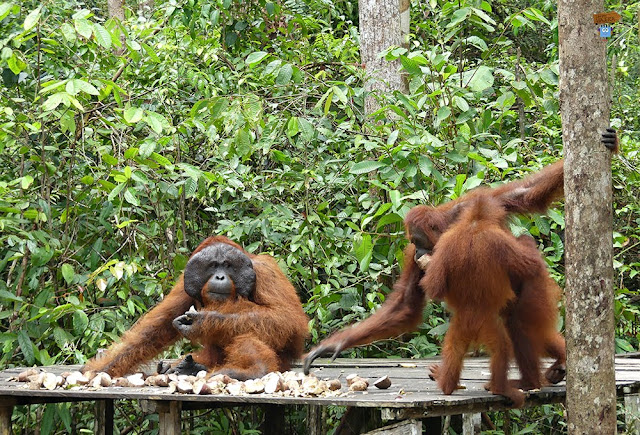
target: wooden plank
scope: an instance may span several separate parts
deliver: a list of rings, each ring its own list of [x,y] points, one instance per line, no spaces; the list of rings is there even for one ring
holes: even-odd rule
[[[413,419],[404,421],[387,426],[368,432],[362,435],[422,435],[422,421]]]
[[[112,435],[114,427],[114,404],[113,400],[108,399],[106,400],[98,400],[95,404],[95,429],[94,431],[96,435]]]
[[[452,402],[445,406],[438,407],[433,404],[429,406],[402,407],[391,407],[382,409],[382,418],[385,420],[401,420],[413,418],[421,419],[431,417],[438,416],[457,415],[471,413],[489,412],[503,410],[512,409],[506,400],[492,403],[480,401],[474,402]],[[534,395],[529,395],[523,407],[528,407],[539,406],[544,404],[561,403],[564,401],[564,395],[546,395],[541,392]]]
[[[168,394],[168,388],[152,387],[133,388],[111,387],[98,389],[68,390],[29,390],[24,383],[8,381],[7,377],[14,377],[25,368],[13,368],[0,372],[0,400],[12,399],[17,404],[126,399],[160,401],[181,401],[185,408],[206,408],[263,404],[325,406],[329,404],[359,407],[405,409],[408,414],[420,412],[423,417],[506,409],[507,400],[486,392],[483,387],[490,375],[487,358],[467,358],[460,382],[466,387],[448,396],[443,395],[435,383],[429,379],[427,366],[438,360],[432,358],[423,360],[345,360],[312,369],[320,379],[339,378],[343,383],[342,395],[335,397],[286,397],[262,394],[237,396],[225,395],[198,396],[194,395]],[[640,359],[620,358],[616,360],[618,394],[621,396],[640,393]],[[347,392],[344,378],[352,372],[372,380],[387,374],[393,383],[389,390],[379,390],[372,386],[365,392]],[[543,403],[557,403],[563,401],[566,393],[564,383],[528,394],[527,406],[534,406]],[[80,366],[54,366],[44,368],[53,373],[76,369]],[[517,371],[513,367],[512,378],[518,377]]]

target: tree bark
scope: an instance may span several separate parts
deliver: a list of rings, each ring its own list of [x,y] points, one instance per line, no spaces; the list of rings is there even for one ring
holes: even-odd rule
[[[404,31],[408,32],[408,20],[409,2],[405,0],[359,0],[359,22],[361,59],[367,71],[367,80],[365,84],[365,114],[370,114],[379,109],[380,105],[376,98],[376,93],[386,93],[396,90],[405,91],[409,88],[399,71],[400,61],[389,62],[379,56],[381,52],[392,46],[402,46],[407,37],[403,35],[401,23],[401,7],[406,22]]]
[[[565,152],[566,240],[566,308],[568,433],[573,434],[614,434],[616,430],[616,406],[614,358],[613,269],[612,262],[612,205],[611,158],[609,151],[600,143],[600,133],[609,125],[610,101],[606,69],[606,41],[599,37],[597,26],[593,22],[593,13],[602,12],[603,0],[558,0],[558,21],[560,48],[560,101]]]
[[[107,0],[108,10],[109,17],[114,18],[118,18],[121,22],[124,21],[125,16],[124,13],[124,0]]]

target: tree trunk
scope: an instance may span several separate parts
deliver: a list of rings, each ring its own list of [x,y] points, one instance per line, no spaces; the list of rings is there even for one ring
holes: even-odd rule
[[[558,20],[560,51],[560,101],[565,152],[566,239],[566,308],[568,433],[573,434],[614,434],[616,430],[616,402],[614,368],[614,326],[613,303],[611,155],[600,142],[600,133],[609,125],[610,101],[606,70],[606,40],[599,37],[597,26],[593,22],[593,13],[602,12],[603,0],[559,0],[558,5]]]
[[[121,22],[124,21],[125,16],[124,13],[124,0],[107,0],[108,10],[109,17],[114,18],[118,18]]]
[[[376,98],[376,93],[387,93],[395,90],[406,91],[408,86],[399,71],[400,63],[396,61],[390,63],[379,56],[381,52],[392,46],[401,46],[406,39],[401,28],[401,19],[400,8],[403,8],[404,16],[408,16],[409,2],[405,0],[359,0],[359,22],[361,59],[367,71],[367,81],[365,85],[366,96],[365,101],[365,113],[370,114],[381,108]],[[405,18],[405,27],[408,27],[409,20]],[[408,33],[408,28],[404,31]]]

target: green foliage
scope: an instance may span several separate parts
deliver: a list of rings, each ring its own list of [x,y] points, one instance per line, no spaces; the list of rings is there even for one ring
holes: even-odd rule
[[[124,23],[108,19],[104,10],[76,0],[0,2],[0,251],[0,365],[82,363],[98,349],[109,345],[168,290],[184,267],[192,249],[206,236],[223,233],[252,251],[272,253],[298,289],[310,317],[311,342],[367,316],[383,302],[401,269],[405,244],[402,221],[407,210],[418,203],[439,204],[478,186],[521,177],[559,158],[561,150],[555,10],[547,3],[430,0],[412,4],[413,21],[409,48],[390,47],[383,55],[389,60],[399,59],[410,91],[380,96],[382,109],[367,119],[363,114],[363,73],[358,52],[357,12],[355,2],[306,0],[233,2],[155,1],[153,10],[128,10]],[[638,159],[638,40],[632,27],[637,5],[610,5],[625,16],[610,47],[615,79],[613,124],[622,131],[622,156],[614,160],[618,341],[619,350],[638,349],[637,305],[640,235],[639,176],[630,164]],[[449,323],[441,305],[428,304],[419,334],[352,350],[360,356],[435,356]],[[554,276],[562,283],[564,218],[560,207],[543,216],[513,219],[513,232],[536,235]],[[20,418],[27,425],[40,420],[62,430],[69,414],[83,409],[49,404],[42,416],[27,408]],[[228,432],[227,416],[216,416],[214,431]],[[123,415],[135,419],[136,411],[126,408]],[[139,427],[154,425],[147,417]]]

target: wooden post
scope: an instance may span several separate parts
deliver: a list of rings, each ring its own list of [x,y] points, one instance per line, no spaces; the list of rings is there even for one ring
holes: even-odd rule
[[[9,435],[12,433],[11,416],[12,418],[13,406],[11,405],[6,405],[2,404],[0,407],[0,435]]]
[[[180,401],[158,401],[156,404],[156,408],[159,418],[159,435],[181,435],[181,410],[182,406]]]
[[[322,406],[316,405],[307,405],[307,430],[309,435],[324,435],[326,432],[324,422],[325,424],[325,415],[324,411],[326,408]]]
[[[112,435],[114,430],[114,401],[110,399],[104,400],[96,400],[95,405],[95,422],[94,433],[97,435]]]
[[[473,435],[481,433],[481,413],[469,413],[467,414],[462,414],[462,431],[463,435]]]

